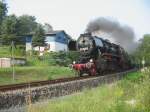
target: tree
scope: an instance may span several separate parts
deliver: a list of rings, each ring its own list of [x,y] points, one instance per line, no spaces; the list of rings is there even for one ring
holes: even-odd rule
[[[46,23],[45,22],[44,27],[45,33],[49,33],[49,32],[53,31],[53,28],[50,24]]]
[[[4,1],[0,1],[0,26],[3,20],[6,16],[7,12],[7,5]]]
[[[42,26],[42,25],[39,24],[36,29],[35,32],[35,34],[33,36],[32,43],[34,47],[39,46],[39,50],[40,50],[40,46],[44,46],[45,44],[45,35],[44,37],[45,33],[44,30]]]
[[[25,15],[21,15],[23,16],[18,17],[18,25],[19,23],[18,28],[18,35],[24,35],[33,33],[37,27],[37,25],[36,18],[33,16]]]
[[[2,28],[1,31],[1,37],[4,43],[5,44],[9,44],[13,41],[16,43],[18,43],[20,39],[17,38],[17,30],[18,26],[17,17],[15,15],[11,15],[9,16],[8,16],[3,20],[1,28]]]
[[[146,64],[150,64],[150,34],[145,34],[143,38],[143,39],[140,40],[140,44],[135,53],[134,54],[135,59],[136,57],[136,62],[137,60],[140,64],[142,62],[140,61],[144,58],[146,62]]]
[[[4,1],[0,1],[0,34],[1,36],[1,26],[2,22],[6,16],[7,12],[7,5]],[[0,36],[0,43],[2,43],[2,37]]]

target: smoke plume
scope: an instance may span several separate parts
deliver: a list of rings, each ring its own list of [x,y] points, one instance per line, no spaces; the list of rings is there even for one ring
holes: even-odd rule
[[[116,20],[106,18],[102,17],[98,18],[97,19],[92,21],[88,23],[87,27],[86,32],[90,33],[94,33],[98,34],[100,32],[104,32],[110,35],[110,37],[114,40],[116,44],[118,44],[124,48],[129,53],[133,52],[136,48],[137,45],[135,41],[135,34],[132,28],[126,25],[122,25]]]

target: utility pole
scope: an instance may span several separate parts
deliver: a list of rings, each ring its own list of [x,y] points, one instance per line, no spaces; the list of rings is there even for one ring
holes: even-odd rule
[[[12,58],[12,69],[13,81],[15,80],[15,74],[14,61],[14,43],[13,40],[11,44],[12,50],[11,49],[12,53],[11,51]]]

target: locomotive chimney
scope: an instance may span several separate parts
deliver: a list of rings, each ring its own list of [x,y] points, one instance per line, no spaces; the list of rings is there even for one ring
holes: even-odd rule
[[[82,36],[92,36],[92,33],[90,32],[86,32],[86,33],[79,35]]]

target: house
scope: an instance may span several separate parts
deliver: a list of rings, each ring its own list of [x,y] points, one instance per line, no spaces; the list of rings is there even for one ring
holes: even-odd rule
[[[33,35],[31,33],[30,35],[26,35],[25,37],[26,45],[26,51],[28,51],[32,50],[32,39]]]
[[[67,33],[66,35],[65,31],[61,30],[59,31],[53,31],[46,34],[45,39],[45,43],[46,41],[48,51],[56,51],[54,52],[63,51],[68,51],[68,43],[71,39],[71,38]]]
[[[55,30],[57,31],[52,31],[48,33],[45,34],[45,40],[46,46],[44,50],[48,51],[46,52],[51,52],[51,51],[55,52],[64,51],[68,51],[68,43],[71,39],[72,40],[70,36],[63,30]],[[33,35],[26,35],[26,51],[32,50],[32,39]],[[34,50],[38,50],[35,46]]]

